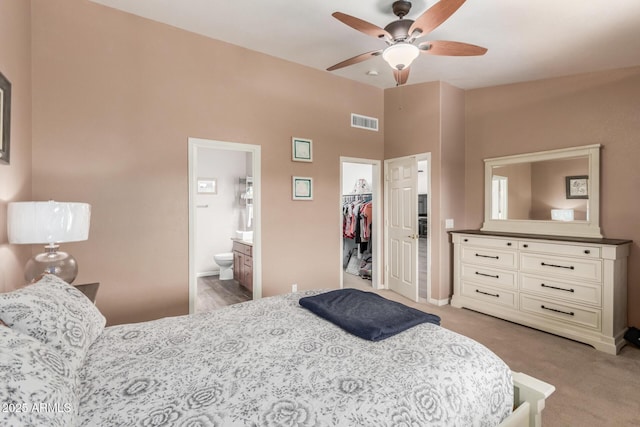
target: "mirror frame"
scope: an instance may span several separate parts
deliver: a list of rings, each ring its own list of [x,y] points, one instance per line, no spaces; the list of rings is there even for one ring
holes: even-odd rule
[[[598,238],[602,238],[599,213],[600,201],[599,193],[600,187],[600,144],[575,147],[501,157],[485,159],[484,212],[484,222],[481,230],[486,231],[564,236]],[[585,221],[575,221],[567,222],[547,220],[491,220],[492,171],[493,167],[521,163],[534,162],[547,160],[566,159],[584,156],[588,158],[589,170],[589,194],[588,205],[589,219]]]

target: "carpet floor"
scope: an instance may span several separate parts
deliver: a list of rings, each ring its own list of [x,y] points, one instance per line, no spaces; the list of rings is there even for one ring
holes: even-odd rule
[[[412,302],[390,291],[378,290],[383,296],[440,316],[443,327],[474,339],[489,348],[506,362],[513,371],[525,373],[556,386],[556,391],[546,400],[546,407],[541,414],[544,427],[605,427],[640,426],[640,348],[627,344],[617,356],[606,354],[587,345],[469,310],[445,306],[440,307]]]

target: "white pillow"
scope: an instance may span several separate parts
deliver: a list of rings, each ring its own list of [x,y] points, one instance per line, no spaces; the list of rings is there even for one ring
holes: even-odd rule
[[[88,349],[102,332],[105,326],[106,320],[96,307],[87,297],[74,287],[53,275],[47,274],[36,283],[8,293],[0,294],[0,319],[13,330],[24,333],[54,348],[71,363],[71,367],[76,371],[82,366]]]
[[[59,352],[31,337],[4,326],[0,326],[0,406],[0,426],[40,426],[63,427],[76,425],[78,410],[78,399],[76,395],[77,376],[69,364]]]

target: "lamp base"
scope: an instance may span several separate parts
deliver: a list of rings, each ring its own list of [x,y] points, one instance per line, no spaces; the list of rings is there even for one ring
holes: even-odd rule
[[[29,284],[45,273],[53,274],[70,284],[75,280],[78,272],[77,263],[74,257],[67,253],[62,251],[58,251],[59,245],[46,245],[45,252],[36,255],[27,261],[25,272],[25,278]]]

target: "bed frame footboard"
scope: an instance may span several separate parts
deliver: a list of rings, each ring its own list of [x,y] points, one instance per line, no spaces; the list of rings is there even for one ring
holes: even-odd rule
[[[552,385],[520,372],[513,372],[514,390],[514,412],[498,426],[503,427],[541,427],[541,413],[545,406],[545,400],[555,391],[555,387]]]

